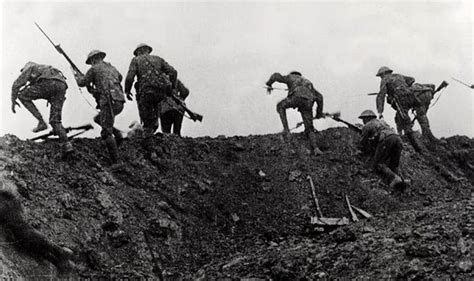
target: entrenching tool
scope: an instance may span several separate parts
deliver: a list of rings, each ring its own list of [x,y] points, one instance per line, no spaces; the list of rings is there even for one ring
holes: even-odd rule
[[[317,216],[313,217],[311,217],[311,224],[319,227],[328,228],[334,228],[334,227],[347,225],[349,224],[349,220],[345,217],[339,218],[332,218],[324,217],[320,208],[318,198],[317,200],[314,184],[312,180],[311,176],[308,175],[307,178],[310,184],[310,187],[312,196],[317,212]]]
[[[80,130],[81,132],[76,133],[68,137],[70,139],[74,138],[74,137],[84,133],[89,130],[93,129],[93,127],[91,124],[88,124],[84,125],[76,127],[69,127],[65,128],[66,133],[68,133],[74,130]],[[30,139],[28,140],[33,141],[41,139],[47,139],[48,137],[56,135],[57,134],[52,131],[50,132]]]

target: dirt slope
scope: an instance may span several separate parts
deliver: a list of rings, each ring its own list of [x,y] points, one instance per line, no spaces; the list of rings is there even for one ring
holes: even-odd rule
[[[474,140],[459,136],[443,140],[439,150],[424,156],[417,154],[406,144],[402,157],[403,175],[412,181],[410,189],[404,194],[393,193],[372,173],[363,157],[358,155],[354,144],[358,135],[345,128],[332,128],[317,135],[325,155],[316,158],[309,155],[302,135],[293,135],[288,145],[277,135],[219,138],[179,138],[171,136],[157,136],[155,140],[160,160],[155,162],[145,158],[139,140],[127,140],[119,150],[126,166],[116,171],[111,171],[107,163],[107,153],[99,139],[76,139],[73,143],[77,151],[73,158],[67,161],[61,160],[58,142],[32,143],[9,136],[0,138],[0,164],[3,168],[2,181],[20,192],[28,220],[51,239],[74,250],[77,268],[73,274],[83,277],[156,277],[157,267],[163,268],[165,278],[234,277],[261,277],[279,279],[349,276],[386,277],[441,276],[465,277],[472,273],[462,271],[456,265],[460,260],[472,258],[472,247],[460,254],[456,246],[461,237],[467,246],[473,244],[469,223],[473,223],[466,206],[472,206],[474,151]],[[346,193],[353,204],[375,215],[374,219],[357,223],[329,234],[319,235],[311,234],[307,225],[312,211],[306,175],[311,175],[315,181],[323,212],[327,216],[348,216],[343,198]],[[0,247],[0,260],[22,259],[24,265],[37,264],[41,267],[31,274],[55,274],[54,267],[16,254],[6,243]],[[23,267],[9,268],[12,275],[27,276]],[[440,270],[437,265],[443,261],[447,262]],[[422,256],[416,256],[424,250],[428,252]],[[148,244],[143,233],[148,233]]]

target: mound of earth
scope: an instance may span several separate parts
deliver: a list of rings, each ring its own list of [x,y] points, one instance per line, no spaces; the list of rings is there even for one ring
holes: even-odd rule
[[[295,134],[286,142],[278,135],[188,138],[160,135],[154,139],[158,160],[148,159],[139,139],[127,139],[120,148],[120,156],[124,163],[123,167],[111,169],[108,163],[108,154],[100,139],[76,139],[72,142],[77,152],[68,160],[61,159],[59,143],[55,140],[38,143],[20,140],[14,136],[8,135],[0,138],[0,167],[3,186],[19,192],[27,220],[37,229],[53,241],[74,250],[76,267],[70,275],[85,278],[142,278],[189,279],[230,277],[234,278],[253,277],[280,279],[351,277],[386,278],[468,278],[472,273],[474,150],[474,140],[460,136],[442,139],[438,149],[423,155],[418,154],[405,142],[402,157],[402,175],[412,183],[404,193],[391,191],[370,168],[370,164],[356,149],[357,133],[345,128],[332,128],[318,133],[318,140],[325,155],[317,157],[310,155],[303,135]],[[349,217],[344,197],[348,195],[352,204],[374,215],[372,219],[360,221],[327,233],[314,232],[308,221],[314,213],[307,177],[313,177],[322,211],[328,217]],[[0,247],[1,277],[57,276],[54,266],[19,252],[5,241]]]

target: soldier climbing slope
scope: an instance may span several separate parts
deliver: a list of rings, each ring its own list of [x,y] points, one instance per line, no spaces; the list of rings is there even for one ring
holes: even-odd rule
[[[161,102],[159,106],[159,112],[162,128],[163,133],[170,133],[173,127],[173,134],[181,136],[181,126],[182,126],[184,110],[179,108],[182,107],[176,103],[172,98],[167,98]],[[184,102],[188,95],[189,95],[189,91],[179,79],[177,81],[177,86],[174,91],[176,96]]]
[[[387,95],[387,101],[396,111],[395,119],[397,124],[397,130],[400,132],[404,131],[413,147],[418,152],[422,152],[422,147],[419,141],[416,137],[412,128],[413,126],[409,115],[408,114],[408,109],[416,107],[418,103],[417,102],[415,96],[410,88],[410,86],[414,83],[415,79],[404,75],[392,73],[393,72],[390,68],[383,66],[378,71],[376,75],[381,78],[380,90],[377,96],[376,101],[377,110],[379,114],[379,118],[383,118],[383,115],[385,98]]]
[[[431,144],[435,144],[439,141],[433,134],[430,128],[429,121],[427,116],[427,112],[429,108],[430,104],[435,92],[435,84],[424,84],[414,83],[410,88],[412,92],[415,97],[415,103],[411,109],[415,112],[417,120],[421,128],[423,137],[425,137]]]
[[[140,118],[143,123],[144,133],[144,146],[149,152],[152,158],[158,157],[152,148],[152,137],[158,126],[158,105],[166,96],[171,94],[172,89],[176,88],[177,82],[177,71],[162,58],[155,55],[150,55],[153,48],[145,44],[139,44],[133,53],[135,57],[132,58],[125,81],[125,93],[130,101],[132,98],[131,90],[135,77],[137,77],[137,83],[135,87]]]
[[[288,88],[288,96],[277,104],[277,111],[280,116],[281,121],[283,125],[283,132],[286,136],[290,133],[286,114],[286,109],[291,108],[297,108],[301,115],[304,123],[305,133],[309,139],[310,144],[314,154],[317,155],[323,154],[317,145],[315,131],[313,124],[312,108],[315,102],[317,103],[316,118],[323,118],[323,96],[315,89],[310,81],[302,76],[300,72],[294,71],[284,76],[279,73],[274,73],[266,83],[269,95],[273,89],[271,85],[275,82],[278,82],[286,84]]]
[[[376,114],[370,110],[364,110],[359,117],[363,121],[364,125],[359,144],[359,148],[364,152],[370,154],[373,158],[373,166],[377,172],[381,174],[383,179],[389,184],[390,188],[395,188],[401,190],[405,188],[405,183],[399,175],[399,166],[402,147],[402,142],[400,136],[396,134],[394,130],[384,121],[377,118]]]
[[[98,107],[100,111],[98,115],[94,117],[94,121],[102,127],[101,134],[102,139],[104,140],[110,155],[110,160],[112,164],[117,163],[118,159],[118,150],[117,146],[123,141],[123,137],[118,129],[114,128],[115,117],[123,110],[125,100],[121,85],[122,75],[118,72],[116,68],[109,63],[102,60],[106,57],[106,53],[97,50],[93,50],[88,55],[85,63],[91,65],[91,67],[84,76],[79,73],[75,73],[75,78],[79,87],[86,87],[91,85],[94,89],[93,95],[97,97]]]
[[[50,110],[49,122],[53,128],[53,132],[58,135],[63,147],[63,154],[71,153],[73,150],[72,144],[69,142],[66,131],[62,125],[62,110],[65,98],[67,86],[64,75],[59,70],[48,65],[43,65],[32,62],[28,62],[21,70],[21,74],[13,83],[11,96],[12,102],[12,112],[16,113],[15,107],[19,105],[16,100],[19,99],[26,109],[38,120],[38,124],[32,131],[36,133],[47,129],[47,125],[44,120],[41,114],[32,100],[43,99],[47,100],[51,107]]]

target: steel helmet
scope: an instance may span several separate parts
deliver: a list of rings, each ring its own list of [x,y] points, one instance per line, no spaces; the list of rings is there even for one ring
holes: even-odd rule
[[[388,67],[384,66],[380,67],[380,68],[377,73],[376,76],[380,77],[382,75],[386,73],[391,73],[394,71],[392,70]]]
[[[37,65],[37,63],[30,61],[29,62],[28,61],[20,71],[20,72],[24,72],[22,71],[25,70],[32,66]]]
[[[91,64],[91,59],[96,56],[101,56],[102,59],[105,58],[106,54],[105,52],[98,50],[92,50],[88,55],[86,60],[85,63],[87,64]]]
[[[377,118],[376,114],[371,110],[364,110],[360,115],[358,118],[363,119],[361,118],[370,117]]]
[[[150,51],[147,52],[151,53],[153,49],[148,45],[144,43],[140,43],[136,48],[133,53],[136,57],[137,55],[137,51],[142,48],[146,48]]]
[[[291,75],[295,75],[302,76],[302,74],[300,72],[296,71],[292,71],[288,74]]]

